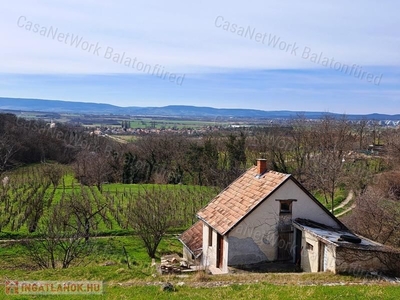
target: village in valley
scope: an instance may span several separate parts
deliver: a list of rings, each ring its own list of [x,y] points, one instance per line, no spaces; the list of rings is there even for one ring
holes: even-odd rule
[[[80,272],[98,280],[107,280],[101,275],[94,277],[88,274],[99,271],[113,282],[124,282],[136,278],[132,287],[150,284],[159,285],[165,290],[178,290],[183,287],[231,285],[240,282],[251,284],[243,278],[252,278],[262,283],[276,273],[291,277],[295,274],[300,285],[307,285],[308,278],[300,275],[312,274],[334,284],[395,284],[399,275],[399,237],[395,228],[400,225],[398,198],[399,175],[398,162],[399,129],[362,120],[350,123],[344,115],[340,118],[325,116],[316,121],[300,117],[262,125],[231,126],[228,122],[190,135],[174,131],[151,131],[132,140],[123,139],[120,132],[104,134],[82,125],[38,119],[26,119],[10,114],[1,114],[2,137],[1,232],[2,273],[8,277],[16,273],[20,277],[45,276],[52,280],[57,278],[57,270]],[[120,128],[128,127],[123,120]]]

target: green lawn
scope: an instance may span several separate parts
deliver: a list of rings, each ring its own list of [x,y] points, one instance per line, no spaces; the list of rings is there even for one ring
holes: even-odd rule
[[[12,299],[104,299],[254,299],[398,299],[400,295],[400,286],[348,275],[336,275],[329,273],[260,273],[221,275],[215,276],[207,275],[202,277],[195,273],[184,277],[172,275],[160,276],[152,265],[140,239],[136,237],[126,237],[117,237],[97,238],[95,242],[96,246],[91,254],[84,260],[82,264],[65,269],[38,269],[30,260],[24,247],[16,243],[0,243],[0,299],[11,299],[4,291],[4,284],[6,279],[25,281],[79,281],[90,280],[103,281],[104,287],[104,295],[97,295],[21,296],[12,296]],[[182,246],[174,235],[164,238],[157,251],[157,263],[162,254],[181,253]],[[175,292],[165,292],[161,290],[161,285],[166,282],[172,282],[176,288]],[[131,268],[129,269],[123,249],[124,245],[127,251]],[[346,284],[346,286],[326,286],[332,284]],[[183,287],[177,284],[183,282]]]
[[[400,299],[400,290],[399,286],[382,285],[356,286],[309,286],[287,285],[275,285],[263,282],[255,284],[236,284],[220,287],[195,287],[187,286],[177,287],[175,291],[171,292],[164,292],[159,285],[140,286],[134,285],[129,286],[113,285],[104,285],[104,295],[80,295],[73,296],[69,295],[51,296],[15,296],[11,297],[4,294],[0,294],[0,299],[66,299],[70,300],[77,299],[175,299],[291,299],[364,299]]]
[[[69,269],[39,269],[32,261],[25,247],[18,243],[0,243],[0,282],[4,282],[7,278],[11,279],[26,280],[48,280],[52,281],[61,280],[100,280],[110,282],[124,282],[134,278],[137,279],[154,278],[151,276],[156,273],[155,268],[151,267],[151,260],[148,256],[145,248],[140,238],[136,236],[128,236],[124,237],[106,237],[92,239],[95,245],[91,254],[78,264],[73,264]],[[182,251],[182,245],[175,236],[169,235],[162,240],[157,250],[156,256],[158,261],[162,255],[174,253],[180,254]],[[130,268],[128,266],[127,258],[124,251],[124,247],[126,250]]]
[[[341,187],[342,188],[338,188],[335,193],[334,203],[334,207],[335,207],[341,204],[346,198],[348,194],[348,192],[345,188]],[[329,199],[327,203],[323,195],[324,194],[319,191],[317,191],[312,192],[312,193],[317,200],[322,204],[323,204],[330,212],[332,208],[332,204],[330,200]]]

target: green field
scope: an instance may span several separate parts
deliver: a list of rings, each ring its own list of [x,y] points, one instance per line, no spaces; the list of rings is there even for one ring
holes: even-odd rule
[[[170,119],[148,118],[141,118],[130,121],[130,127],[133,128],[158,128],[156,129],[167,128],[165,129],[172,128],[179,129],[188,128],[197,129],[206,126],[215,126],[220,124],[213,121],[207,121],[187,120],[183,120],[175,119],[177,120]]]
[[[186,286],[180,287],[175,292],[162,292],[159,285],[141,286],[106,286],[104,295],[88,295],[74,296],[70,295],[58,296],[48,296],[44,295],[36,296],[16,296],[0,295],[0,299],[84,299],[291,299],[371,299],[375,300],[380,299],[399,299],[400,295],[399,287],[375,285],[373,286],[295,286],[297,285],[285,286],[276,285],[265,283],[260,283],[256,284],[246,284],[240,285],[236,284],[225,287],[204,288],[200,287],[196,288]]]
[[[6,175],[10,178],[9,185],[0,185],[1,209],[5,209],[4,200],[13,199],[11,208],[14,213],[13,221],[8,223],[0,216],[3,226],[0,233],[0,299],[106,299],[208,299],[212,298],[229,299],[398,299],[400,295],[400,286],[391,284],[374,279],[325,273],[255,273],[212,276],[200,271],[185,276],[175,275],[160,275],[148,255],[141,239],[131,230],[122,226],[115,211],[108,211],[107,215],[111,221],[106,223],[99,218],[90,238],[91,252],[79,260],[74,261],[69,268],[42,269],[35,264],[28,250],[19,239],[27,239],[36,244],[41,237],[35,232],[29,233],[30,216],[27,212],[44,203],[39,222],[49,218],[49,214],[56,205],[73,194],[94,203],[107,203],[112,206],[119,206],[123,209],[131,201],[150,190],[167,191],[181,200],[176,204],[179,223],[166,234],[156,251],[156,263],[165,254],[182,254],[182,246],[177,238],[179,234],[194,222],[197,210],[211,200],[218,191],[209,187],[170,185],[103,184],[101,191],[94,187],[80,185],[68,168],[64,169],[64,175],[56,185],[52,184],[40,164],[28,167],[20,168]],[[69,281],[98,280],[104,282],[104,295],[76,296],[68,295],[10,296],[5,294],[5,280]],[[172,282],[176,288],[173,292],[162,291],[162,283]],[[343,199],[347,193],[342,190],[337,193]]]
[[[212,199],[217,194],[218,189],[208,187],[177,185],[133,184],[103,184],[101,192],[94,186],[86,186],[79,184],[69,169],[65,169],[65,174],[61,179],[58,185],[54,186],[47,177],[42,174],[42,165],[37,165],[19,169],[9,174],[10,184],[6,187],[0,185],[0,193],[2,197],[0,203],[0,212],[5,209],[4,204],[6,200],[12,202],[8,209],[12,210],[13,217],[11,221],[7,222],[0,217],[0,238],[36,236],[34,232],[29,234],[29,226],[34,221],[29,221],[37,208],[41,207],[40,215],[36,222],[47,218],[50,211],[62,200],[68,200],[71,195],[93,203],[97,205],[106,205],[111,208],[106,214],[111,221],[106,224],[99,218],[94,232],[98,235],[105,235],[126,233],[126,228],[120,224],[119,216],[113,213],[118,208],[123,210],[130,203],[148,191],[154,190],[159,191],[168,190],[177,200],[176,211],[179,221],[176,228],[172,228],[172,232],[181,231],[190,226],[195,220],[195,213]]]
[[[95,239],[96,247],[92,254],[86,258],[80,265],[71,267],[67,269],[38,269],[30,260],[24,248],[19,243],[0,242],[0,299],[10,299],[4,290],[5,279],[33,281],[76,281],[95,280],[103,281],[104,287],[104,294],[100,296],[93,295],[35,296],[12,296],[12,299],[45,299],[49,298],[66,299],[206,299],[214,298],[221,299],[398,299],[400,295],[400,286],[373,279],[344,275],[336,275],[329,273],[258,273],[223,275],[202,275],[196,272],[186,276],[174,275],[160,275],[151,263],[140,240],[134,237],[108,237]],[[157,253],[158,259],[162,254],[181,253],[182,247],[175,236],[167,236],[161,243]],[[161,289],[162,283],[171,282],[177,289],[172,292],[166,292]],[[128,254],[129,268],[123,249],[124,246]]]

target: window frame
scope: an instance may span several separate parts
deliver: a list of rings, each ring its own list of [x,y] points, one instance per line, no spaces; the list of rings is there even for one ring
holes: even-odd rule
[[[292,214],[293,208],[293,202],[297,201],[297,199],[277,199],[275,200],[280,202],[279,212],[279,216],[280,215]],[[285,206],[285,209],[283,209],[283,206]]]

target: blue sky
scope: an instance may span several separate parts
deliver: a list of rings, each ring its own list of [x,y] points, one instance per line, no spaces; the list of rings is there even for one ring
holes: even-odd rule
[[[395,1],[301,1],[199,1],[195,3],[171,0],[164,3],[157,1],[97,1],[93,0],[27,1],[16,0],[3,3],[0,34],[2,45],[0,52],[0,96],[7,97],[36,98],[108,103],[123,106],[162,106],[172,104],[271,110],[301,110],[346,113],[400,113],[400,19],[397,15],[400,10],[400,4]]]

